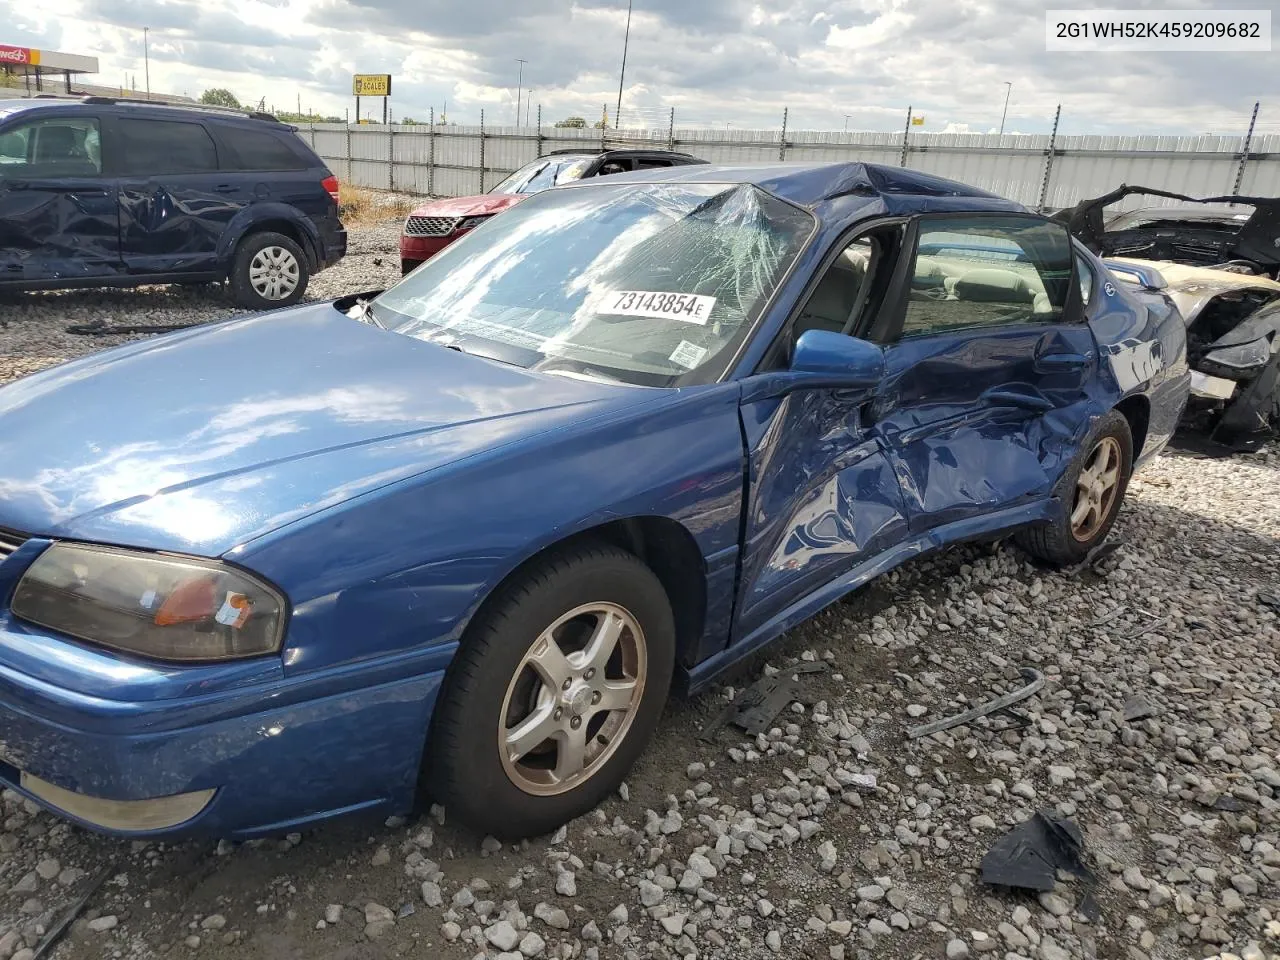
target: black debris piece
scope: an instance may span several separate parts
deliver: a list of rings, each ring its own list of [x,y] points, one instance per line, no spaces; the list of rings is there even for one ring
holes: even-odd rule
[[[744,690],[713,720],[702,731],[700,739],[711,740],[724,725],[731,724],[753,736],[766,730],[775,717],[793,701],[797,699],[801,687],[799,676],[824,671],[827,664],[820,662],[804,662],[770,676],[762,677]]]
[[[1152,716],[1157,712],[1156,708],[1141,696],[1132,696],[1125,702],[1123,710],[1123,717],[1125,721],[1132,722]]]
[[[1091,891],[1094,880],[1093,872],[1083,863],[1083,836],[1075,823],[1047,810],[1041,810],[996,841],[981,860],[981,881],[986,884],[1026,890],[1049,891],[1055,887],[1057,870],[1062,870],[1086,881],[1089,891],[1077,907],[1085,916],[1095,919],[1100,913]]]
[[[1260,591],[1257,596],[1259,603],[1275,612],[1280,613],[1280,593],[1270,593]]]
[[[1212,805],[1212,809],[1224,812],[1242,812],[1245,808],[1243,802],[1231,795],[1227,794],[1223,794],[1216,798]]]
[[[86,908],[94,895],[101,886],[114,871],[114,865],[108,865],[92,878],[82,894],[71,904],[53,926],[48,931],[36,947],[31,960],[38,960],[47,955]]]
[[[68,325],[65,329],[68,334],[90,336],[101,336],[131,334],[157,334],[170,332],[201,325],[207,321],[172,324],[139,324],[111,325],[101,321],[93,321],[88,323]]]

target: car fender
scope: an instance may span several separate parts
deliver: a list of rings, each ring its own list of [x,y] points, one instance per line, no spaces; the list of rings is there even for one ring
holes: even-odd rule
[[[217,256],[219,263],[229,268],[236,249],[243,238],[272,222],[285,222],[295,229],[302,242],[303,251],[312,269],[319,263],[319,252],[322,248],[322,241],[315,224],[291,205],[274,201],[259,201],[247,205],[234,216],[221,236],[217,248]]]
[[[727,383],[641,396],[632,408],[536,435],[360,495],[275,530],[226,553],[225,558],[262,574],[286,593],[293,607],[286,645],[286,674],[298,674],[382,656],[402,660],[406,669],[444,644],[458,642],[480,605],[512,572],[548,548],[610,521],[642,517],[664,518],[685,528],[703,557],[708,596],[706,626],[727,625],[742,508],[744,454],[738,416],[739,385]]]

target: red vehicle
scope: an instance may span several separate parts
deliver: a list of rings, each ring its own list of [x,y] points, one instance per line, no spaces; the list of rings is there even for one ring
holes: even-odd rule
[[[707,162],[687,154],[662,150],[598,150],[572,149],[553,152],[526,165],[505,179],[486,194],[466,197],[434,200],[414,210],[406,220],[400,243],[402,271],[406,274],[474,227],[531,195],[560,184],[596,176]]]

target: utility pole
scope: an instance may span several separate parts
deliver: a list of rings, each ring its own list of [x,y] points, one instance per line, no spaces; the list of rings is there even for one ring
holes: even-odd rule
[[[848,133],[848,122],[851,115],[844,115],[844,132]]]
[[[627,52],[629,44],[629,34],[632,10],[632,0],[628,0],[628,4],[626,26],[626,30],[624,38],[624,47],[620,75],[619,90],[617,107],[614,120],[615,129],[619,129],[620,123],[620,118],[621,104],[623,93]]]
[[[149,80],[149,50],[148,39],[149,27],[143,27],[144,37],[144,65],[146,89],[147,100],[151,99],[151,90]]]
[[[1007,110],[1011,93],[1012,83],[1008,81],[1004,81],[1007,88],[1006,97],[999,131],[999,135],[1003,135],[1007,113]]]
[[[517,99],[516,122],[517,128],[520,124],[521,118],[521,107],[522,77],[523,67],[527,60],[516,57],[516,61],[519,65],[518,72],[518,86]]]

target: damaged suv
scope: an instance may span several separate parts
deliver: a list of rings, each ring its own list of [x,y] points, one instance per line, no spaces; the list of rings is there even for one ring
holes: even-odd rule
[[[1280,431],[1280,271],[1280,198],[1220,197],[1200,199],[1156,189],[1123,186],[1108,194],[1082,203],[1057,215],[1085,245],[1103,257],[1117,278],[1168,295],[1182,314],[1188,329],[1188,360],[1193,370],[1192,393],[1184,424],[1217,442],[1241,451],[1256,448]],[[1173,205],[1145,207],[1107,215],[1104,209],[1134,194],[1176,201]]]

